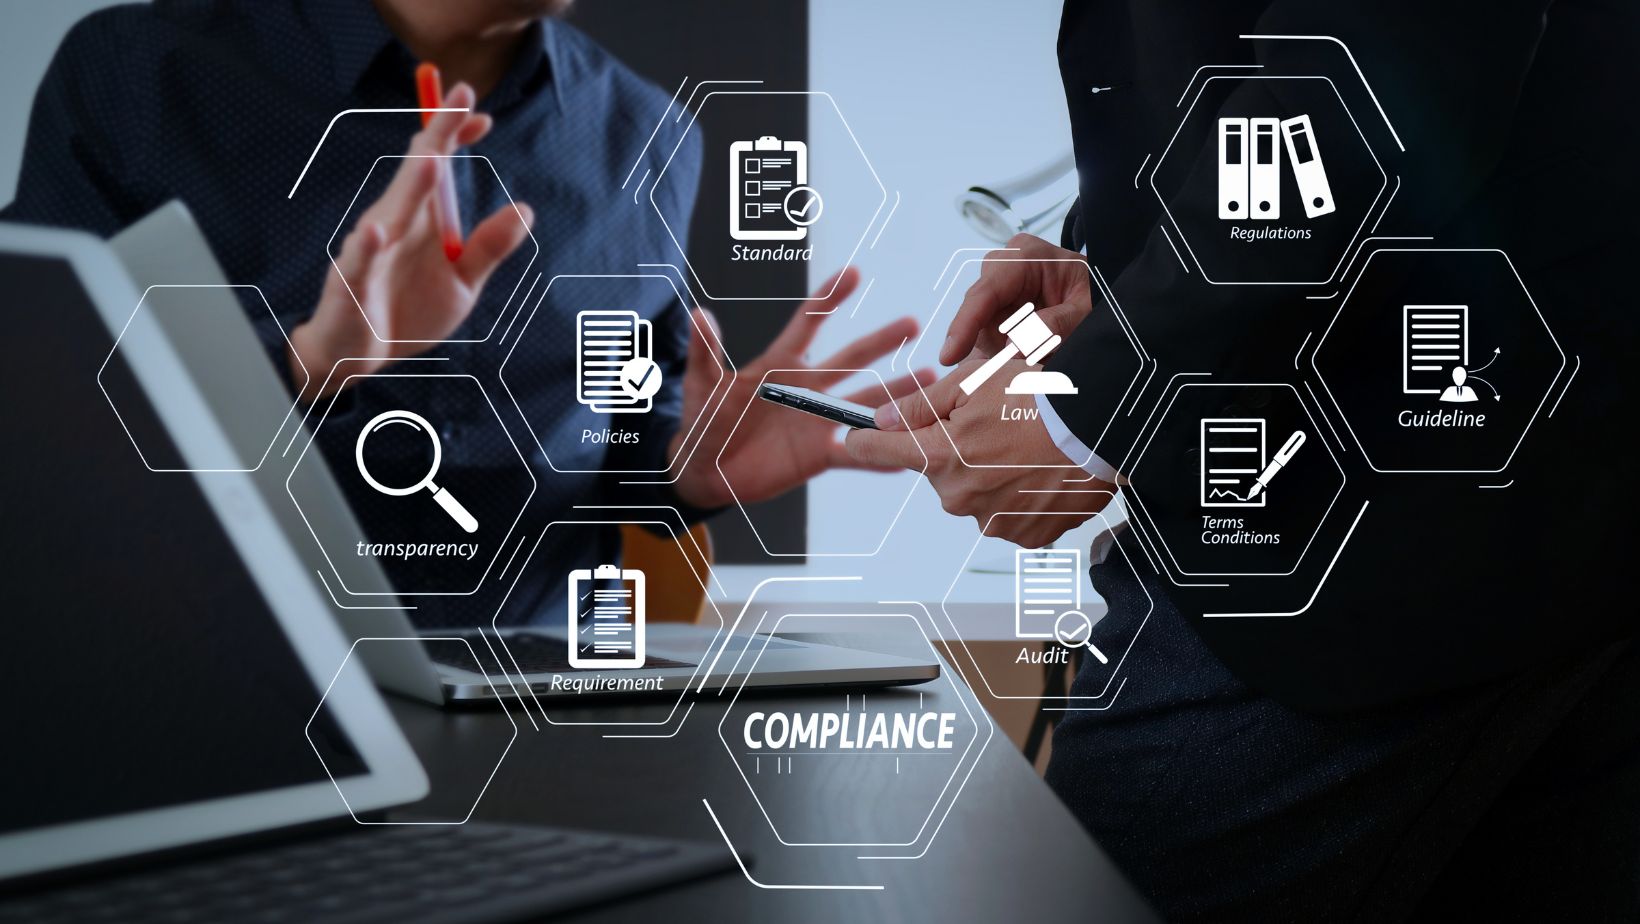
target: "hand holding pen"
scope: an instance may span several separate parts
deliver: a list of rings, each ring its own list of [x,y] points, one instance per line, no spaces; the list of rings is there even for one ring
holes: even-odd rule
[[[449,155],[484,138],[493,124],[489,115],[471,111],[476,99],[471,87],[458,82],[445,97],[416,134],[383,193],[360,212],[332,258],[314,314],[290,332],[293,374],[299,383],[307,370],[310,384],[300,397],[307,402],[343,387],[350,375],[330,375],[339,361],[350,360],[344,373],[368,374],[401,357],[415,355],[448,338],[469,317],[491,273],[528,238],[534,215],[528,204],[508,202],[476,224],[463,242],[447,168]]]
[[[462,232],[459,209],[450,162],[446,157],[438,160],[438,175],[432,207],[446,258],[453,263],[460,259],[463,248]],[[416,69],[416,83],[423,127],[427,127],[438,113],[434,111],[444,105],[441,73],[435,64],[424,62]]]

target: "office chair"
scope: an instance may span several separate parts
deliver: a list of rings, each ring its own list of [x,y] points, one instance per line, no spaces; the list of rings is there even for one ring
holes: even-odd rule
[[[656,534],[635,524],[622,524],[621,531],[624,554],[624,567],[644,571],[650,602],[648,609],[650,621],[698,623],[704,618],[707,606],[705,582],[714,558],[710,533],[705,523],[698,523],[674,540],[669,536]]]

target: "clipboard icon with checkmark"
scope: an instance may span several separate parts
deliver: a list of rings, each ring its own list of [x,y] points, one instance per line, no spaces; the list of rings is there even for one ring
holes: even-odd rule
[[[784,141],[773,136],[763,136],[753,141],[737,141],[730,146],[729,218],[730,234],[733,239],[753,241],[764,240],[794,241],[806,239],[809,225],[818,219],[822,205],[817,194],[807,187],[808,146],[802,141]]]

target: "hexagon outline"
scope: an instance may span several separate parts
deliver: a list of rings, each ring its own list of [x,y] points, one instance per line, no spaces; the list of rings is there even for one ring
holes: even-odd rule
[[[1373,471],[1382,474],[1499,474],[1507,469],[1566,369],[1567,361],[1566,354],[1507,253],[1497,248],[1450,248],[1383,247],[1375,249],[1368,255],[1355,279],[1311,353],[1310,365],[1359,449]],[[1494,469],[1381,469],[1373,462],[1365,446],[1355,432],[1342,408],[1316,363],[1316,356],[1354,293],[1373,258],[1384,252],[1442,253],[1494,253],[1501,256],[1532,308],[1561,361],[1547,388],[1502,465]]]
[[[1120,676],[1126,659],[1142,633],[1155,609],[1154,600],[1140,582],[1140,589],[1147,599],[1147,609],[1103,688],[1097,694],[1090,696],[1057,695],[1051,696],[998,693],[992,686],[979,661],[972,652],[946,607],[950,598],[991,524],[998,517],[1072,516],[1084,511],[1056,511],[1048,514],[1018,511],[998,511],[989,518],[957,571],[940,602],[941,610],[951,628],[953,639],[960,643],[991,697],[998,700],[1022,700],[1046,703],[1051,702],[1098,701],[1105,698],[1116,678]],[[1113,529],[1108,518],[1102,510],[1091,515],[1101,521],[1110,532],[1113,548],[1132,566],[1133,560],[1122,544],[1120,532]],[[1097,707],[1069,705],[1061,708],[1068,711],[1102,711],[1112,706],[1123,685],[1118,685],[1109,702]],[[1095,492],[1109,494],[1114,500],[1114,492]]]
[[[739,301],[766,301],[799,302],[822,301],[830,297],[841,280],[835,277],[826,292],[809,295],[783,296],[712,296],[689,260],[687,250],[678,239],[655,200],[655,192],[665,177],[673,158],[713,97],[753,95],[772,96],[816,96],[825,98],[839,118],[877,186],[880,193],[880,199],[871,217],[842,265],[851,266],[888,200],[888,192],[838,105],[829,92],[816,90],[792,91],[760,90],[713,90],[702,97],[701,102],[650,187],[648,198],[669,237],[677,248],[696,285],[707,299],[716,302]]]
[[[297,389],[298,394],[306,389],[311,382],[311,375],[289,340],[288,334],[259,287],[253,284],[154,284],[146,288],[115,340],[96,375],[98,385],[143,464],[152,473],[250,473],[258,471],[265,462],[278,438],[296,410],[298,402],[294,397],[290,406],[269,439],[268,445],[263,451],[255,466],[248,468],[156,468],[149,463],[103,383],[102,376],[108,364],[114,357],[126,333],[154,289],[191,288],[233,289],[247,288],[255,291],[289,347],[289,354],[302,370],[302,383]]]
[[[1333,556],[1304,605],[1296,610],[1284,611],[1240,612],[1202,612],[1202,618],[1273,617],[1281,618],[1301,615],[1309,610],[1319,596],[1320,591],[1343,553],[1356,528],[1370,505],[1370,499],[1363,499],[1361,506],[1341,540]],[[1225,586],[1223,585],[1204,585],[1208,586]]]
[[[763,634],[763,644],[718,723],[718,735],[753,799],[780,844],[785,847],[911,847],[920,842],[946,793],[976,745],[981,749],[974,757],[976,762],[991,737],[980,738],[981,724],[962,697],[958,683],[953,678],[952,685],[957,699],[973,726],[973,737],[953,765],[951,775],[933,801],[928,814],[911,840],[902,842],[789,842],[775,824],[754,787],[735,758],[733,749],[725,737],[723,729],[745,688],[746,679],[755,669],[772,638],[786,619],[795,616],[801,618],[906,618],[916,626],[928,644],[937,661],[945,663],[928,632],[912,613],[785,613],[778,617],[768,632]]]
[[[702,804],[729,850],[746,881],[752,885],[761,889],[778,890],[788,889],[819,890],[883,891],[884,886],[880,884],[817,884],[795,883],[764,883],[751,875],[742,856],[742,852],[737,848],[711,806],[709,799],[702,798]],[[868,859],[866,856],[857,859]]]
[[[1185,389],[1195,387],[1254,387],[1285,388],[1292,392],[1326,450],[1341,478],[1338,488],[1319,518],[1312,533],[1292,568],[1284,572],[1191,572],[1181,567],[1175,555],[1167,543],[1164,531],[1154,524],[1154,519],[1144,507],[1137,485],[1130,482],[1127,486],[1131,491],[1135,506],[1149,520],[1160,549],[1166,552],[1169,560],[1180,575],[1191,577],[1287,577],[1296,573],[1347,486],[1347,475],[1331,445],[1322,434],[1314,414],[1295,387],[1289,383],[1267,382],[1185,382],[1175,389],[1134,459],[1130,470],[1137,471],[1151,442],[1164,423],[1178,397]],[[1171,574],[1168,579],[1177,585]]]
[[[856,859],[918,859],[926,855],[945,820],[976,770],[985,748],[995,736],[996,730],[995,722],[985,710],[961,666],[959,660],[941,658],[941,663],[955,672],[960,684],[953,682],[953,689],[960,698],[965,690],[984,721],[981,726],[985,732],[985,738],[980,744],[980,749],[951,798],[939,825],[929,839],[916,854],[882,856],[864,855]],[[930,627],[939,629],[927,605],[919,601],[891,601],[877,601],[879,605],[900,605],[913,606],[920,610]]]
[[[398,597],[470,596],[480,589],[507,544],[539,486],[531,468],[496,409],[481,381],[474,375],[463,373],[366,373],[348,375],[327,406],[295,461],[285,481],[286,492],[309,531],[326,562],[330,566],[339,586],[348,596],[359,597],[385,596]],[[467,379],[475,383],[519,459],[530,480],[531,488],[513,521],[497,543],[496,553],[472,589],[465,591],[430,591],[412,592],[399,590],[366,592],[354,591],[347,587],[291,488],[291,480],[315,441],[336,401],[352,380],[360,378],[432,378]]]
[[[311,738],[311,725],[323,708],[326,699],[360,642],[413,642],[419,644],[426,641],[458,641],[466,646],[475,663],[480,663],[468,640],[461,637],[376,637],[368,636],[354,639],[304,727],[304,735],[355,823],[362,825],[395,826],[447,826],[463,824],[470,820],[487,789],[519,735],[519,728],[487,673],[484,675],[499,703],[503,704],[501,710],[513,728],[513,733],[466,815],[459,820],[449,821],[426,820],[422,821],[369,821],[360,819],[347,799],[339,783]]]
[[[714,460],[714,464],[740,511],[766,554],[772,557],[830,557],[839,558],[874,557],[882,550],[887,538],[899,520],[922,479],[913,481],[889,525],[873,550],[869,552],[775,552],[770,550],[730,480],[721,468],[721,457],[732,442],[738,428],[755,401],[760,400],[756,394],[773,373],[809,373],[832,372],[866,373],[875,378],[888,394],[886,384],[879,373],[872,369],[778,368],[765,371],[745,408],[741,411]],[[919,454],[923,456],[923,467],[917,470],[917,474],[925,474],[930,460],[918,444]]]
[[[1143,375],[1148,357],[1133,328],[1111,293],[1107,292],[1091,262],[1081,258],[1023,258],[1018,260],[981,258],[970,258],[960,264],[925,325],[920,329],[916,341],[907,353],[907,368],[912,365],[911,359],[933,325],[965,267],[973,263],[1000,262],[1040,263],[1067,262],[1081,263],[1089,271],[1092,287],[1090,291],[1108,304],[1117,317],[1119,326],[1138,358],[1138,368],[1113,409],[1110,419],[1094,441],[1094,446],[1107,433]],[[1082,463],[1052,464],[969,463],[947,428],[943,418],[936,417],[936,422],[955,452],[960,463],[969,468],[1042,469],[1067,469],[1086,474],[1086,468],[1097,456],[1097,452],[1090,448],[1089,455]],[[919,392],[932,404],[922,383],[916,381]]]
[[[328,240],[325,249],[327,256],[340,280],[363,317],[376,340],[383,343],[451,344],[487,342],[502,319],[510,313],[512,302],[540,254],[540,246],[533,235],[533,231],[518,211],[515,201],[488,157],[480,154],[420,155],[400,154],[396,155],[378,155],[360,185],[336,229]],[[414,339],[388,339],[382,338],[357,298],[344,274],[336,264],[332,249],[353,211],[361,194],[381,161],[387,159],[434,159],[439,160],[474,159],[483,161],[495,178],[498,186],[518,216],[534,249],[506,301],[498,311],[490,329],[482,337],[476,338],[422,340]]]
[[[689,303],[670,276],[662,273],[633,273],[629,274],[557,274],[550,279],[524,321],[496,372],[496,377],[513,403],[538,449],[553,472],[560,474],[640,474],[663,475],[678,469],[670,478],[655,483],[673,483],[679,478],[700,441],[691,441],[698,427],[702,432],[715,415],[716,406],[723,399],[717,392],[727,378],[732,366],[716,334],[700,324],[695,312],[689,308]],[[682,446],[688,448],[663,469],[560,469],[552,461],[534,428],[505,379],[505,368],[552,286],[559,279],[590,279],[637,278],[661,278],[668,283],[696,330],[709,342],[715,343],[719,353],[719,376],[697,418],[685,432]]]
[[[404,113],[471,112],[473,107],[415,107],[411,108],[397,107],[356,107],[340,110],[331,117],[287,195],[287,199],[292,199],[334,126],[344,116],[352,114],[395,114]]]
[[[995,736],[995,723],[980,703],[958,660],[944,661],[963,682],[954,686],[958,695],[965,689],[980,709],[979,714],[984,719],[983,726],[986,734],[979,754],[968,770],[929,841],[916,853],[884,855],[859,855],[857,860],[909,860],[920,859],[926,855],[945,820],[972,776],[984,749]],[[882,890],[882,885],[849,885],[765,884],[751,876],[742,861],[739,866],[747,881],[761,888],[836,888],[866,890]],[[853,580],[853,578],[811,577],[792,576],[766,578],[759,582],[753,593],[770,583],[841,580]],[[733,841],[707,800],[702,799],[704,807],[731,851],[736,851]],[[880,605],[904,605],[917,607],[933,626],[933,620],[926,604],[918,601],[879,600]],[[741,616],[746,614],[744,605]]]
[[[1360,127],[1358,121],[1330,77],[1322,75],[1269,75],[1213,74],[1205,79],[1150,172],[1149,185],[1203,280],[1213,285],[1275,285],[1320,286],[1337,278],[1340,269],[1362,234],[1388,184],[1388,178],[1376,153]],[[1346,243],[1338,260],[1326,278],[1318,280],[1277,280],[1221,281],[1211,278],[1194,253],[1182,228],[1155,184],[1155,177],[1182,129],[1209,84],[1215,80],[1320,80],[1326,82],[1345,111],[1380,175],[1381,183],[1367,209],[1363,211],[1360,223]]]
[[[711,595],[709,582],[691,565],[690,570],[701,583],[707,601],[718,620],[718,626],[711,641],[704,648],[707,655],[696,664],[689,681],[679,691],[679,697],[666,716],[658,721],[579,721],[561,722],[553,719],[529,685],[524,683],[525,690],[549,725],[562,726],[623,727],[629,726],[650,727],[668,725],[693,687],[697,693],[711,673],[706,662],[717,663],[710,656],[718,646],[728,627],[720,609]],[[521,678],[524,674],[506,642],[506,635],[501,630],[498,620],[518,582],[548,531],[556,525],[630,525],[647,526],[656,525],[664,527],[674,542],[683,550],[682,539],[671,523],[664,520],[646,520],[622,519],[618,520],[553,520],[542,529],[492,616],[491,629],[501,643],[501,648]],[[671,737],[677,735],[692,710],[692,706],[668,735],[605,735],[605,737]],[[666,507],[676,515],[682,523],[682,517],[675,508]],[[511,681],[512,674],[506,674],[503,664],[503,675]],[[701,678],[701,683],[697,686],[695,678]],[[706,667],[705,677],[700,672]],[[710,565],[706,576],[710,576]]]

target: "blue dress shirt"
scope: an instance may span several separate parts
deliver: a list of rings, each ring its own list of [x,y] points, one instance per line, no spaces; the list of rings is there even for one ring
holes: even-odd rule
[[[497,342],[537,274],[542,274],[528,308],[557,274],[635,274],[639,263],[677,262],[676,248],[653,210],[620,186],[643,151],[636,177],[673,157],[669,176],[691,178],[699,172],[698,135],[678,147],[683,126],[667,119],[644,151],[668,103],[667,93],[642,80],[571,26],[551,20],[535,24],[502,80],[477,107],[496,118],[491,134],[465,153],[487,156],[494,174],[473,159],[451,161],[466,228],[512,199],[533,206],[538,254],[529,241],[494,274],[472,316],[450,339],[488,341],[444,344],[426,353],[449,362],[396,364],[385,371],[471,374],[489,394],[431,379],[381,379],[353,387],[333,412],[362,422],[382,410],[411,407],[437,424],[444,449],[439,482],[460,485],[468,507],[523,501],[530,478],[497,420],[497,411],[527,458],[538,487],[519,527],[530,537],[577,505],[678,504],[665,487],[622,485],[608,470],[664,470],[667,442],[678,426],[689,325],[686,308],[666,285],[627,278],[551,289],[525,332]],[[376,158],[403,154],[420,121],[416,113],[348,115],[336,121],[293,195],[286,196],[332,118],[345,109],[416,107],[412,57],[365,0],[158,1],[97,12],[74,26],[56,55],[36,98],[16,195],[4,219],[84,229],[107,237],[173,198],[190,207],[231,283],[258,285],[286,332],[309,318],[331,267],[327,254],[394,165]],[[653,323],[654,356],[666,381],[652,414],[622,416],[620,427],[642,433],[636,442],[581,440],[582,429],[612,424],[575,401],[574,313],[589,308],[631,308]],[[619,559],[618,536],[612,527],[551,531],[510,599],[503,623],[557,615],[566,571]],[[340,479],[371,538],[399,540],[449,525],[434,504],[393,504],[349,478]],[[425,625],[488,624],[499,600],[481,595],[417,599],[416,620]],[[696,185],[685,178],[656,193],[657,205],[680,235],[688,227]],[[317,441],[337,472],[349,466],[357,427],[326,424]],[[260,302],[245,305],[282,375],[287,375],[282,334]],[[384,562],[398,585],[436,586],[442,577],[437,563]],[[498,371],[511,348],[504,373],[518,410],[500,386]],[[530,428],[552,456],[549,466]]]

